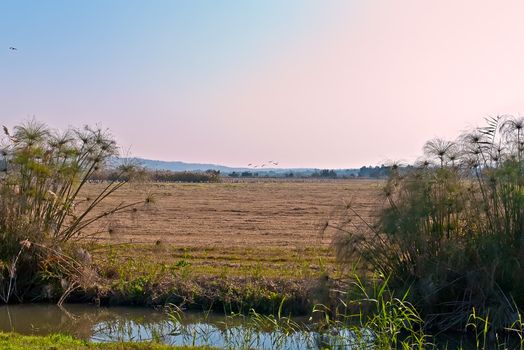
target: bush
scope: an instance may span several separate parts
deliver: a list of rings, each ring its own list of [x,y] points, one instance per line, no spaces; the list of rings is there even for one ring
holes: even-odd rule
[[[425,317],[427,326],[443,329],[456,328],[463,329],[473,308],[480,314],[489,315],[494,330],[509,325],[516,319],[518,306],[524,306],[524,280],[522,276],[524,264],[524,160],[522,160],[524,120],[511,117],[487,119],[487,126],[463,135],[454,143],[438,139],[427,142],[423,150],[428,159],[422,161],[408,173],[400,174],[397,167],[392,167],[383,192],[388,204],[379,214],[377,222],[368,223],[349,205],[344,208],[346,214],[341,222],[326,224],[339,230],[335,240],[338,256],[345,260],[359,257],[369,267],[385,276],[390,276],[390,283],[400,294],[409,289],[413,302]]]
[[[129,210],[140,202],[120,205],[100,213],[92,211],[106,198],[126,182],[109,182],[94,199],[80,198],[79,194],[91,175],[103,167],[107,159],[117,153],[116,143],[107,132],[98,128],[71,129],[62,133],[50,130],[46,125],[33,121],[15,127],[13,135],[4,127],[5,137],[2,141],[1,161],[4,165],[3,173],[0,177],[0,297],[7,303],[14,295],[20,300],[27,298],[38,298],[53,294],[53,290],[70,292],[79,287],[82,282],[92,286],[95,273],[89,267],[89,254],[73,244],[81,238],[84,229],[98,220],[113,213]],[[130,173],[133,168],[123,166],[119,169],[123,176]]]

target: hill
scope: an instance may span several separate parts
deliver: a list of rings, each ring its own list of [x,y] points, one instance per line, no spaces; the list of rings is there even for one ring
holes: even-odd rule
[[[308,176],[312,174],[320,172],[323,169],[313,168],[260,168],[238,167],[230,167],[218,164],[204,163],[189,163],[178,161],[169,161],[153,160],[134,157],[136,158],[121,158],[113,160],[115,164],[126,163],[134,163],[152,170],[168,170],[177,172],[184,171],[200,172],[201,171],[212,170],[219,171],[223,174],[227,174],[247,172],[256,173],[262,176],[282,176],[286,174],[292,173],[299,176]],[[357,175],[359,170],[357,169],[335,169],[337,174],[349,176],[351,174]]]

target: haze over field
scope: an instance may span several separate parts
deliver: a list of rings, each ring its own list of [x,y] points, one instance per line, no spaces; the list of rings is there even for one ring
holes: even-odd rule
[[[414,160],[426,140],[436,136],[454,138],[457,130],[478,124],[483,117],[524,111],[521,85],[524,80],[524,20],[524,3],[520,1],[356,1],[334,0],[198,1],[75,1],[3,0],[0,4],[0,123],[11,127],[32,116],[55,127],[98,123],[111,129],[121,146],[130,147],[131,155],[143,158],[219,164],[241,167],[274,159],[283,167],[350,168],[392,160]]]

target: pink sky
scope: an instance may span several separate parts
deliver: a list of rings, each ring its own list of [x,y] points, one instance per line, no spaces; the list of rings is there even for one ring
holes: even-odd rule
[[[239,166],[275,159],[284,167],[346,168],[397,160],[412,161],[418,156],[425,141],[436,136],[453,138],[466,127],[481,124],[484,117],[502,114],[524,114],[524,30],[524,1],[359,1],[357,2],[330,1],[328,6],[315,5],[298,24],[294,22],[280,32],[262,33],[259,44],[236,50],[219,68],[213,59],[199,63],[206,74],[188,74],[187,84],[177,84],[176,62],[157,56],[151,66],[137,63],[138,76],[117,75],[118,87],[105,88],[107,76],[92,76],[79,82],[85,85],[81,90],[59,82],[63,77],[59,74],[49,90],[44,82],[26,79],[29,89],[17,85],[14,93],[5,86],[0,92],[10,94],[0,108],[0,118],[12,125],[32,114],[56,127],[96,122],[110,128],[122,146],[130,147],[132,155],[155,159],[218,163]],[[120,69],[117,63],[107,69],[109,76]]]

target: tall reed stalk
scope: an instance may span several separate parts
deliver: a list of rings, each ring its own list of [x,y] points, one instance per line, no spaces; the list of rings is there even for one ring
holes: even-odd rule
[[[425,156],[412,170],[395,166],[390,169],[390,175],[384,187],[385,207],[379,212],[377,222],[364,222],[357,209],[349,205],[343,208],[345,215],[341,222],[330,222],[325,228],[335,227],[338,233],[334,243],[340,258],[345,261],[361,258],[365,266],[390,278],[390,286],[401,294],[410,289],[411,300],[421,312],[428,327],[443,329],[464,329],[473,308],[481,317],[490,316],[491,331],[501,330],[514,322],[524,301],[524,161],[522,152],[524,148],[524,119],[508,116],[486,119],[486,125],[466,133],[453,142],[438,139],[427,142],[424,148]]]
[[[67,246],[83,237],[82,233],[90,225],[104,217],[123,211],[131,209],[142,201],[134,203],[122,203],[110,210],[94,212],[102,201],[124,185],[126,181],[109,181],[93,198],[87,199],[80,196],[81,192],[93,174],[105,166],[108,159],[116,155],[117,149],[115,142],[107,132],[99,128],[86,127],[79,129],[72,129],[60,132],[49,129],[46,125],[33,120],[14,127],[13,134],[4,126],[5,137],[1,140],[0,161],[2,173],[0,179],[0,291],[6,303],[14,293],[20,299],[34,288],[36,283],[41,283],[44,276],[51,277],[79,275],[83,268],[81,262],[70,257],[64,250]],[[120,173],[128,173],[133,171],[132,167],[120,167]],[[70,281],[65,284],[65,291],[76,288]]]

